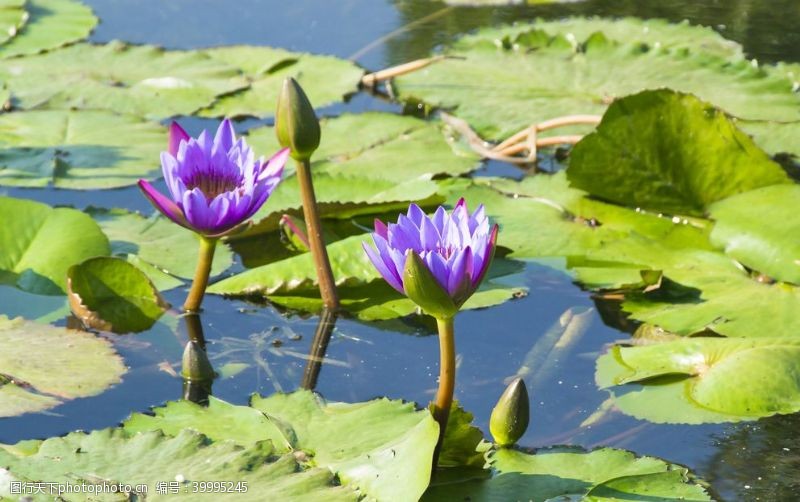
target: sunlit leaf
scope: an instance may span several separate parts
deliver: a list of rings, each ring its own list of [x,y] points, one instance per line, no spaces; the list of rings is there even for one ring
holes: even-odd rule
[[[4,316],[0,316],[0,365],[3,375],[0,379],[0,416],[5,417],[46,410],[68,400],[96,395],[118,382],[127,369],[108,341],[88,333],[27,321],[20,318],[10,320]]]
[[[0,283],[15,285],[23,290],[39,294],[60,295],[66,290],[66,275],[69,267],[88,258],[110,254],[108,240],[94,221],[86,214],[67,208],[52,208],[44,204],[26,200],[0,197],[0,221],[4,222],[0,230]]]
[[[7,58],[16,56],[33,54],[52,49],[84,39],[88,36],[96,25],[98,21],[89,7],[76,0],[27,0],[24,5],[30,17],[24,25],[12,39],[0,45],[0,58]],[[6,0],[15,4],[15,0]]]

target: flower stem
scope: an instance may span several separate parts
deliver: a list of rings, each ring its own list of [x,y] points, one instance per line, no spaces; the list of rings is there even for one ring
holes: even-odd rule
[[[433,417],[439,425],[439,437],[433,458],[433,466],[435,470],[443,442],[453,398],[455,383],[455,347],[453,318],[437,319],[440,347],[440,368],[439,385],[435,401],[432,408]]]
[[[309,160],[297,161],[297,173],[307,230],[310,250],[314,261],[319,283],[320,293],[325,307],[333,312],[339,309],[339,300],[331,267],[326,248],[322,238],[321,224],[311,177]]]
[[[200,240],[200,244],[198,260],[194,278],[190,291],[184,304],[184,310],[191,313],[195,313],[199,312],[208,283],[215,250],[218,239],[199,236]]]

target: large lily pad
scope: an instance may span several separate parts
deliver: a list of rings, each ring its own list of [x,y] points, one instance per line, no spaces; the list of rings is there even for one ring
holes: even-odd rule
[[[343,485],[377,500],[417,500],[427,487],[430,476],[429,468],[439,429],[428,412],[415,411],[413,404],[383,399],[357,404],[325,403],[307,390],[290,394],[276,394],[266,398],[254,396],[250,407],[234,406],[212,398],[208,409],[186,402],[168,404],[166,408],[156,409],[154,417],[134,415],[123,425],[128,432],[161,430],[170,435],[177,435],[186,427],[194,428],[215,441],[231,440],[246,447],[259,439],[269,439],[278,454],[292,452],[309,456],[308,462],[317,467],[326,467],[336,474]]]
[[[152,178],[159,173],[158,164],[159,152],[164,149],[166,134],[161,126],[132,116],[118,115],[103,111],[29,111],[0,114],[0,185],[39,187],[51,185],[60,188],[85,189],[110,188],[134,184],[139,178]]]
[[[283,79],[287,77],[294,77],[302,86],[314,107],[322,107],[341,100],[345,95],[356,91],[363,71],[352,62],[333,57],[292,52],[277,48],[245,46],[231,46],[204,50],[204,53],[216,60],[237,66],[251,83],[250,87],[234,94],[222,97],[210,107],[202,111],[203,116],[270,116],[274,114]]]
[[[780,185],[747,192],[716,203],[711,208],[711,217],[716,221],[711,237],[713,243],[723,249],[729,255],[748,267],[778,280],[800,284],[800,244],[796,238],[800,231],[800,187],[796,185]]]
[[[197,236],[191,231],[177,225],[157,213],[149,217],[119,209],[107,210],[92,209],[88,211],[98,223],[110,241],[112,254],[131,260],[148,274],[157,286],[162,285],[161,290],[181,285],[181,281],[169,281],[170,276],[189,280],[193,277],[198,257],[199,247]],[[211,271],[212,276],[222,273],[233,264],[232,251],[224,243],[218,243]]]
[[[613,500],[686,501],[707,501],[711,499],[703,486],[699,485],[686,468],[651,457],[637,457],[630,452],[608,448],[597,449],[589,452],[576,447],[557,447],[538,450],[531,454],[511,449],[500,449],[489,453],[489,463],[495,474],[489,479],[474,479],[458,483],[445,483],[432,486],[422,500],[428,501],[453,500],[489,501],[500,500],[578,500],[609,501]]]
[[[395,87],[401,98],[421,100],[444,108],[456,108],[456,115],[468,121],[484,138],[501,139],[533,123],[568,114],[602,113],[614,99],[649,88],[668,87],[695,94],[740,118],[785,121],[800,121],[800,98],[792,90],[791,82],[780,72],[755,67],[750,61],[732,56],[720,57],[717,50],[706,51],[702,44],[690,47],[676,42],[672,47],[642,44],[642,35],[626,40],[614,40],[614,32],[629,33],[635,30],[625,29],[592,32],[584,27],[581,31],[585,38],[576,38],[571,26],[549,23],[542,26],[533,23],[526,32],[515,26],[502,30],[488,29],[466,37],[445,53],[449,57],[416,72],[397,78]],[[707,40],[707,31],[703,28],[697,36],[684,39]],[[504,43],[504,32],[511,36]]]
[[[87,37],[98,22],[91,9],[80,2],[75,0],[27,0],[24,5],[29,15],[26,23],[15,37],[0,45],[0,58],[7,58],[17,56],[33,54],[52,49],[81,40]]]
[[[107,429],[88,434],[77,432],[61,438],[53,438],[36,445],[35,452],[24,455],[16,454],[12,448],[0,449],[0,462],[7,470],[6,478],[30,482],[105,484],[110,488],[119,484],[130,485],[130,491],[120,495],[127,498],[144,498],[148,500],[199,499],[255,501],[262,500],[265,494],[286,500],[315,500],[354,501],[359,498],[352,489],[336,486],[333,474],[325,469],[315,468],[303,469],[292,453],[279,454],[271,442],[263,441],[243,447],[231,441],[210,442],[206,436],[190,430],[182,431],[174,437],[168,437],[159,431],[145,432],[132,436],[120,429]],[[69,501],[97,500],[92,493],[71,493],[63,495]],[[200,483],[220,480],[225,486],[210,494],[205,484],[203,494]],[[32,500],[52,500],[57,493],[49,494],[46,488],[44,494],[32,494]],[[9,498],[9,483],[5,483],[0,494]],[[177,481],[177,489],[173,493],[169,484]],[[164,483],[161,494],[157,489],[158,482]]]
[[[4,223],[0,229],[0,282],[14,285],[28,292],[55,295],[62,294],[66,289],[66,275],[69,267],[86,259],[109,254],[108,240],[97,225],[88,215],[72,209],[64,208],[54,209],[44,204],[26,200],[0,197],[0,220]]]
[[[322,141],[319,150],[314,154],[312,165],[315,190],[322,215],[329,217],[348,217],[354,214],[375,213],[406,208],[410,202],[437,202],[436,185],[430,179],[437,175],[460,176],[479,167],[479,159],[475,154],[458,151],[447,142],[439,125],[414,118],[382,113],[371,112],[357,115],[346,115],[321,121]],[[300,206],[299,186],[295,176],[289,176],[279,186],[255,217],[260,223],[244,235],[275,230],[277,226],[277,216],[287,212],[299,214]],[[251,130],[247,140],[256,150],[267,156],[280,148],[272,126]]]
[[[113,257],[95,257],[73,266],[68,270],[68,297],[73,313],[89,327],[117,333],[140,332],[150,328],[169,307],[165,300],[161,297],[151,281],[143,272],[127,261]]]
[[[640,418],[656,422],[683,423],[725,422],[755,419],[780,413],[794,413],[800,409],[800,340],[787,338],[731,339],[700,337],[638,347],[614,347],[598,361],[596,378],[599,386],[610,390],[619,409]]]
[[[218,95],[229,93],[246,87],[247,83],[236,68],[195,51],[169,51],[153,46],[132,46],[117,41],[104,45],[78,44],[58,50],[6,62],[0,69],[0,77],[11,91],[14,104],[20,108],[81,109],[103,109],[160,119],[176,115],[188,115],[212,103]]]
[[[593,194],[620,204],[663,212],[702,215],[709,204],[729,196],[764,186],[790,182],[788,176],[720,111],[692,96],[665,90],[643,92],[617,100],[609,107],[596,131],[585,137],[572,151],[568,175],[572,184]]]
[[[2,371],[0,378],[0,418],[47,410],[68,400],[96,395],[120,381],[121,375],[125,373],[125,366],[108,341],[96,337],[88,333],[36,323],[19,318],[11,320],[4,316],[0,316],[0,367]]]

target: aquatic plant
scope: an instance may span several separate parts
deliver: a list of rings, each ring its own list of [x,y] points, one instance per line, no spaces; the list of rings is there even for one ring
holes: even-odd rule
[[[234,231],[258,211],[278,184],[290,150],[282,149],[266,162],[262,158],[256,159],[254,153],[243,138],[237,139],[231,121],[225,118],[219,126],[213,141],[205,129],[196,139],[191,137],[174,121],[170,127],[168,151],[161,154],[162,170],[172,199],[166,197],[145,180],[137,182],[144,194],[158,210],[174,222],[199,234],[201,250],[192,287],[183,308],[190,312],[199,310],[209,277],[215,248],[219,238]]]

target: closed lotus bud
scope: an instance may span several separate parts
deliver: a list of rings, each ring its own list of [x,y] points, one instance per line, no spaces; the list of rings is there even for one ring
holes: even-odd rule
[[[490,419],[490,431],[496,443],[500,446],[510,446],[517,442],[524,434],[529,424],[529,399],[527,389],[523,379],[518,377],[508,385],[492,412]]]
[[[290,148],[290,157],[300,161],[307,161],[319,146],[321,133],[319,123],[313,108],[302,88],[293,78],[289,77],[284,80],[282,91],[278,99],[275,121],[275,130],[279,143],[285,148]]]
[[[426,313],[438,319],[450,319],[458,312],[458,308],[447,292],[439,283],[423,260],[416,252],[409,250],[406,256],[403,278],[403,286],[408,297]]]
[[[183,378],[192,381],[209,381],[214,379],[215,373],[206,353],[206,352],[200,345],[193,341],[189,341],[186,345],[182,359],[182,369],[181,374]]]

